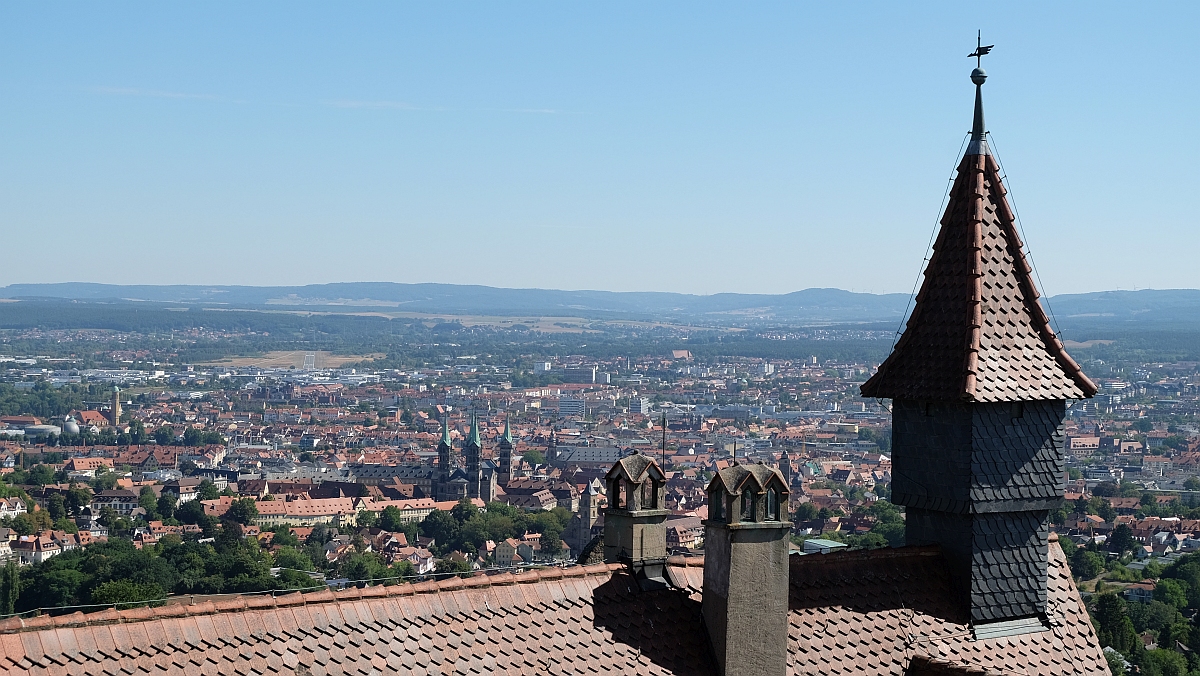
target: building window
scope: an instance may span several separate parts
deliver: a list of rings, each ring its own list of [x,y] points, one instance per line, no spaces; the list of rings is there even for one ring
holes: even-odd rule
[[[610,499],[611,507],[618,509],[622,508],[621,480],[617,479],[612,483],[610,491]]]
[[[710,511],[709,515],[711,519],[722,522],[726,521],[725,497],[723,491],[716,489],[710,495]]]
[[[642,484],[642,509],[657,509],[657,493],[654,480],[648,479]]]
[[[767,499],[766,520],[771,521],[780,521],[779,506],[779,494],[777,488],[772,488],[767,491]]]
[[[747,489],[742,492],[741,511],[741,521],[755,521],[754,510],[754,498],[752,490]]]

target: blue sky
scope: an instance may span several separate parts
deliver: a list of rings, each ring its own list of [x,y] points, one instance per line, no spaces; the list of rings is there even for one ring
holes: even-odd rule
[[[991,77],[984,89],[988,122],[1047,293],[1198,286],[1195,169],[1199,82],[1194,40],[1200,5],[1091,3],[426,3],[180,3],[58,4],[10,2],[0,5],[0,236],[5,252],[0,283],[66,281],[126,283],[293,284],[339,281],[445,282],[547,288],[716,292],[785,292],[815,286],[888,293],[911,290],[970,116],[973,90],[968,78],[976,28],[997,48],[984,64]]]

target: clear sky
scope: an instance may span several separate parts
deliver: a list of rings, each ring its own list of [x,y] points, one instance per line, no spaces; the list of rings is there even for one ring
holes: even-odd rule
[[[543,288],[775,293],[819,286],[888,293],[911,290],[971,113],[974,31],[998,46],[984,62],[987,120],[1047,293],[1200,286],[1196,178],[1200,92],[1197,3],[633,3],[6,3],[0,13],[0,282],[92,281],[118,283],[296,284],[338,281],[445,282]]]

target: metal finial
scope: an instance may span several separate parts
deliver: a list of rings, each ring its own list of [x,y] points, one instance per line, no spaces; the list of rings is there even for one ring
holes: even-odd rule
[[[982,46],[981,41],[981,30],[977,34],[977,49],[967,56],[970,58],[973,57],[977,59],[977,69],[981,68],[981,57],[990,53],[995,45]]]
[[[990,154],[986,139],[986,130],[983,111],[981,88],[987,78],[987,74],[981,67],[981,57],[990,53],[994,45],[982,46],[981,41],[981,30],[977,35],[977,49],[967,56],[977,58],[977,66],[971,73],[971,80],[976,86],[975,108],[970,142],[967,148],[966,155],[973,155],[978,154],[983,155]]]

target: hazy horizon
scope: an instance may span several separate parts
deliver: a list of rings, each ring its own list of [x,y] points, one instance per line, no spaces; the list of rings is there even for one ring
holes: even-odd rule
[[[1186,131],[1196,117],[1199,74],[1185,65],[1200,7],[1012,5],[986,13],[956,5],[685,5],[359,6],[352,8],[299,4],[171,6],[145,3],[118,7],[10,5],[0,9],[1,58],[0,215],[8,256],[0,285],[85,279],[110,284],[299,285],[369,278],[405,283],[475,284],[499,288],[781,294],[812,288],[908,294],[914,285],[972,108],[971,52],[977,28],[996,50],[984,60],[986,117],[1047,296],[1109,290],[1197,287],[1190,254],[1196,239],[1188,162],[1200,143]]]

